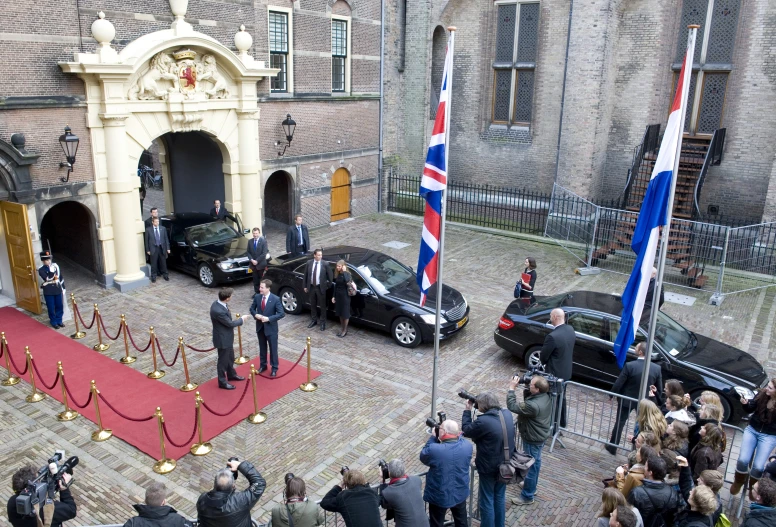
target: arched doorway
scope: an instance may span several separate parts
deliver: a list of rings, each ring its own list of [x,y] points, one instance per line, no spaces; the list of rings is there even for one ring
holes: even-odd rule
[[[334,172],[331,182],[331,222],[345,219],[350,217],[351,209],[350,203],[351,203],[350,175],[347,169],[343,168],[339,168]]]
[[[211,137],[201,132],[178,132],[164,134],[161,139],[164,141],[169,179],[166,183],[170,185],[172,202],[167,204],[167,209],[179,212],[209,212],[215,199],[219,199],[224,205],[226,201],[222,154],[220,148]]]
[[[292,201],[293,197],[292,188],[292,178],[286,171],[277,171],[270,175],[265,185],[264,194],[265,225],[277,227],[290,225],[292,221]]]
[[[42,248],[46,250],[50,249],[57,260],[63,257],[75,264],[83,270],[96,275],[101,271],[98,267],[98,260],[95,249],[96,227],[91,213],[83,204],[73,201],[65,201],[54,206],[46,212],[41,222],[40,231]]]

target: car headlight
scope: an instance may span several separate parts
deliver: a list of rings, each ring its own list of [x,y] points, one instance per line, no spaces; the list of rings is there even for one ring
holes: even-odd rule
[[[745,387],[739,386],[735,386],[734,389],[735,391],[739,396],[744,398],[750,400],[754,398],[754,394],[753,391]]]
[[[431,325],[435,325],[436,323],[436,316],[433,314],[423,314],[425,315],[420,315],[421,320],[425,323]],[[441,318],[440,322],[442,323],[446,323],[447,321],[444,316],[441,316]]]
[[[226,263],[220,263],[218,264],[221,269],[226,270],[227,270],[233,267],[234,265],[234,263],[224,262]]]

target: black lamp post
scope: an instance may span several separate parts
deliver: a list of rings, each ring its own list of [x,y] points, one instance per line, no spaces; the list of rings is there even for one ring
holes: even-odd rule
[[[67,176],[59,179],[63,182],[68,182],[70,173],[73,171],[73,164],[75,163],[77,150],[79,145],[79,138],[71,132],[71,128],[65,125],[64,134],[60,136],[59,141],[62,149],[67,161],[65,162],[60,162],[60,168],[68,167]]]
[[[290,145],[293,138],[294,133],[296,125],[296,122],[291,118],[290,114],[287,114],[286,119],[281,123],[287,142],[282,152],[278,152],[278,156],[283,156],[286,150]]]

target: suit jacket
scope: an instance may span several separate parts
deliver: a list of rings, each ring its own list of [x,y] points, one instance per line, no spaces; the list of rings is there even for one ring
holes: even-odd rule
[[[262,236],[260,236],[255,247],[253,239],[249,240],[247,249],[250,259],[258,262],[256,266],[250,263],[250,268],[254,270],[263,270],[267,264],[266,256],[269,251],[266,239]]]
[[[546,365],[546,371],[564,380],[570,380],[572,375],[573,359],[573,353],[576,337],[573,327],[567,324],[561,324],[545,337],[544,343],[540,355],[541,362]]]
[[[210,212],[210,216],[211,216],[218,219],[224,219],[229,212],[227,211],[226,207],[222,205],[219,209],[218,213],[216,213],[216,211],[215,207],[211,208]]]
[[[145,241],[146,251],[153,253],[156,249],[156,244],[153,226],[146,229],[145,236]],[[170,249],[170,247],[166,228],[160,225],[159,227],[161,247],[165,256]]]
[[[612,392],[636,399],[639,399],[639,390],[645,363],[645,359],[638,359],[626,363],[623,367],[619,376],[612,389]],[[648,395],[650,385],[655,385],[659,390],[663,387],[662,372],[660,365],[651,363],[649,371],[647,387],[644,396]]]
[[[295,224],[289,227],[286,238],[286,251],[289,253],[295,251],[298,244],[298,232]],[[304,250],[306,253],[310,248],[309,233],[306,225],[302,224],[301,227]]]
[[[232,319],[229,311],[225,308],[216,300],[211,306],[210,311],[210,315],[213,326],[213,345],[217,348],[226,348],[233,347],[234,343],[234,328],[243,324],[242,318]]]
[[[152,216],[150,216],[144,220],[144,224],[146,229],[147,229],[152,226]]]
[[[264,310],[261,309],[262,295],[256,294],[250,309],[251,316],[262,315],[266,316],[270,319],[266,323],[256,320],[256,329],[257,333],[263,329],[266,336],[278,335],[278,325],[277,321],[285,316],[279,296],[270,293],[267,300]]]
[[[320,266],[321,268],[319,274],[319,286],[323,292],[328,290],[333,280],[333,275],[331,267],[327,261],[321,259]],[[304,283],[303,287],[308,290],[312,287],[313,281],[312,273],[314,268],[315,260],[313,259],[308,262],[305,270]]]

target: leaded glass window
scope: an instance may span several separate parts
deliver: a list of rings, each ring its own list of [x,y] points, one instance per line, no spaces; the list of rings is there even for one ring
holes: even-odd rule
[[[270,55],[270,67],[281,69],[277,76],[271,79],[271,92],[286,92],[288,89],[287,82],[288,72],[287,68],[288,64],[289,34],[288,27],[288,14],[277,12],[269,12],[269,33]]]
[[[345,78],[346,72],[347,48],[347,21],[334,19],[332,21],[331,47],[332,51],[332,92],[344,92],[346,85]]]

